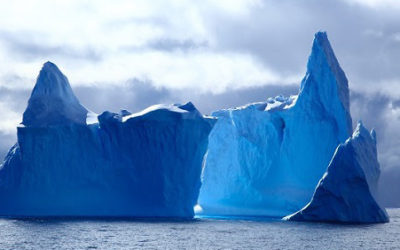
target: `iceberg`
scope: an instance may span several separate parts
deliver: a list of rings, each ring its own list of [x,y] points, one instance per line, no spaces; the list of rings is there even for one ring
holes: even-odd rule
[[[377,158],[376,149],[376,137],[373,130],[369,133],[362,123],[358,123],[357,127],[352,136],[345,143],[338,146],[325,174],[320,181],[310,202],[304,208],[297,212],[284,218],[285,220],[296,221],[314,221],[331,222],[354,223],[373,223],[388,222],[389,219],[385,209],[380,207],[371,193],[371,189],[375,183],[376,178],[373,174],[379,172],[379,165],[375,159]]]
[[[100,216],[123,217],[193,217],[201,182],[200,178],[204,156],[207,149],[208,137],[216,119],[201,115],[192,103],[168,105],[156,105],[134,114],[124,109],[119,113],[105,112],[97,115],[83,107],[74,94],[67,79],[53,63],[47,61],[41,70],[24,114],[22,123],[17,129],[17,142],[10,150],[0,168],[0,216],[18,217],[33,216]]]
[[[266,102],[250,104],[242,107],[220,110],[212,113],[218,120],[209,136],[209,143],[205,165],[202,175],[202,185],[199,198],[200,215],[207,216],[272,216],[281,217],[296,212],[309,202],[319,181],[323,175],[338,145],[344,142],[352,134],[352,122],[350,114],[348,81],[335,56],[325,32],[317,32],[315,36],[308,61],[306,74],[301,83],[298,96],[268,98]]]

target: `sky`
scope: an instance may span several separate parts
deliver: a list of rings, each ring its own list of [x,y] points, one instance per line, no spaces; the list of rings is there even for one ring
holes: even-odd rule
[[[326,31],[337,57],[349,80],[352,116],[355,122],[361,118],[366,126],[377,130],[379,157],[382,169],[381,182],[381,196],[387,206],[400,206],[400,69],[400,0],[206,0],[200,1],[124,0],[106,1],[72,0],[66,1],[56,0],[6,1],[0,0],[0,111],[0,157],[4,157],[5,153],[16,140],[16,125],[21,122],[23,112],[41,66],[47,61],[55,62],[69,79],[73,89],[83,105],[97,113],[107,110],[118,111],[122,107],[135,112],[153,104],[192,101],[203,113],[208,114],[217,109],[238,106],[251,102],[262,101],[271,96],[297,94],[300,82],[305,73],[307,60],[315,31]]]

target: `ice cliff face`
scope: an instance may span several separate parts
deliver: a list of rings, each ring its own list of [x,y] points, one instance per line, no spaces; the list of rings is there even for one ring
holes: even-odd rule
[[[46,63],[41,71],[25,112],[22,126],[18,127],[18,142],[9,152],[0,170],[0,216],[135,216],[190,217],[194,215],[193,208],[196,203],[200,186],[200,177],[203,159],[208,143],[208,136],[214,124],[215,119],[203,117],[191,102],[184,105],[156,105],[136,114],[132,114],[125,110],[118,114],[106,111],[98,117],[98,122],[90,124],[86,123],[88,112],[79,102],[73,93],[67,79],[53,63]]]
[[[216,111],[212,115],[218,117],[218,121],[210,135],[208,152],[203,175],[199,201],[203,215],[245,215],[282,216],[293,213],[303,207],[312,197],[315,187],[325,171],[338,144],[343,142],[350,136],[352,123],[349,111],[349,97],[348,82],[335,56],[325,33],[319,32],[315,36],[307,67],[307,72],[301,84],[299,96],[269,98],[266,103],[257,103],[238,108]]]
[[[356,223],[371,223],[388,222],[389,218],[385,210],[378,205],[371,193],[369,184],[376,185],[376,175],[379,171],[379,165],[377,164],[376,143],[374,132],[369,133],[363,125],[359,123],[351,138],[348,139],[345,143],[338,146],[325,174],[320,181],[310,202],[304,208],[292,215],[285,217],[286,220],[303,221],[316,221],[333,222]]]

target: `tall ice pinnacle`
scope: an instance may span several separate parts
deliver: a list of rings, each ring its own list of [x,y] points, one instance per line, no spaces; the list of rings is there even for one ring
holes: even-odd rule
[[[22,124],[26,126],[33,126],[37,127],[53,125],[69,124],[73,123],[78,124],[86,124],[86,121],[88,110],[82,106],[77,98],[74,94],[68,80],[58,68],[56,65],[50,62],[46,62],[43,66],[39,74],[37,81],[29,99],[27,107],[23,115],[23,119]]]
[[[312,47],[312,51],[309,57],[307,65],[307,72],[301,84],[301,91],[299,95],[299,100],[304,93],[305,92],[313,92],[313,96],[319,98],[318,102],[325,106],[326,110],[330,112],[336,112],[343,109],[347,118],[347,129],[349,136],[352,134],[352,122],[350,114],[350,105],[348,81],[344,72],[340,66],[328,39],[326,32],[316,32]],[[331,106],[332,103],[336,103],[331,98],[339,98],[342,107],[335,107]],[[315,91],[303,91],[307,88],[313,88]]]
[[[208,151],[203,172],[203,181],[199,198],[202,214],[209,216],[243,215],[282,216],[296,212],[309,202],[320,179],[325,172],[335,150],[339,144],[344,142],[352,135],[352,125],[349,107],[349,91],[347,79],[336,58],[324,32],[317,32],[315,36],[311,53],[308,60],[306,76],[302,80],[299,96],[270,98],[264,103],[254,103],[242,107],[220,110],[211,114],[219,118],[209,137]]]

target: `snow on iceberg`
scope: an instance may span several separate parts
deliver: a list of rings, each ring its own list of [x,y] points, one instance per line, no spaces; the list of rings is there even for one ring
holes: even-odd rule
[[[84,108],[75,96],[67,79],[54,64],[48,62],[43,66],[23,117],[22,125],[17,128],[18,142],[9,152],[0,168],[0,216],[20,217],[25,216],[129,216],[192,217],[194,213],[193,208],[197,202],[203,158],[207,148],[209,134],[214,124],[215,119],[203,117],[193,104],[177,105],[156,105],[136,114],[132,114],[125,110],[118,114],[107,111],[98,116]],[[88,116],[96,119],[89,121]]]
[[[219,118],[209,137],[209,146],[202,181],[199,199],[202,215],[215,216],[228,216],[232,215],[245,216],[285,216],[301,209],[311,198],[317,184],[324,172],[338,144],[343,143],[352,133],[352,123],[349,108],[349,98],[348,81],[336,58],[325,33],[319,31],[315,36],[307,67],[307,73],[302,81],[298,96],[269,98],[266,102],[250,104],[242,107],[216,111],[212,115]]]
[[[379,163],[377,166],[376,141],[374,131],[368,132],[366,128],[360,123],[359,123],[352,136],[345,143],[338,146],[325,174],[320,181],[310,202],[304,208],[292,215],[285,217],[284,220],[303,221],[315,221],[332,222],[355,223],[371,223],[388,222],[389,218],[384,208],[381,208],[372,195],[369,184],[374,184],[375,178],[368,177],[379,170]]]

